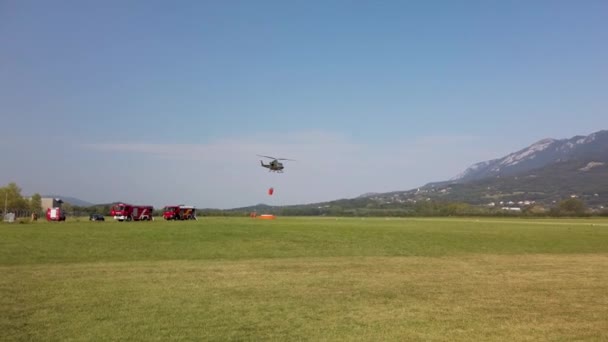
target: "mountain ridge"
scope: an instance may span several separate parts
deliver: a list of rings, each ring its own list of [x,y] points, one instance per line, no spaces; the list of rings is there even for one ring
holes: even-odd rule
[[[510,176],[519,173],[530,171],[556,162],[573,160],[604,161],[608,161],[608,130],[602,130],[593,133],[587,136],[577,136],[567,139],[559,139],[548,138],[542,139],[525,148],[507,155],[501,158],[494,159],[473,164],[462,172],[449,180],[451,182],[467,182],[492,177]]]
[[[425,201],[462,202],[474,205],[495,205],[540,204],[546,206],[551,206],[564,199],[574,197],[582,200],[589,205],[602,209],[608,206],[608,130],[601,130],[585,136],[579,135],[564,139],[545,138],[517,151],[502,157],[474,163],[462,172],[448,180],[428,183],[415,189],[374,194],[368,197],[378,203],[389,205],[397,203],[405,205]]]

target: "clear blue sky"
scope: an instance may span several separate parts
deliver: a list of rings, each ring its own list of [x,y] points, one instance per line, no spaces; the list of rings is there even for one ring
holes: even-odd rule
[[[608,1],[110,1],[42,1],[10,0],[0,2],[0,184],[16,181],[26,195],[36,192],[60,194],[98,203],[119,200],[157,205],[184,203],[205,207],[227,208],[258,203],[297,204],[357,196],[362,193],[412,189],[431,181],[446,180],[475,162],[500,157],[546,137],[564,138],[608,128]],[[282,175],[270,174],[260,167],[256,153],[296,159]],[[269,186],[275,186],[275,196],[265,195]]]

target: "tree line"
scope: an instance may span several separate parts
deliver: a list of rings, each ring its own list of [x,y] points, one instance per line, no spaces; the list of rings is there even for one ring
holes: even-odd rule
[[[601,211],[588,209],[584,202],[577,198],[569,198],[558,202],[555,206],[547,208],[539,204],[535,204],[523,207],[519,211],[505,210],[499,207],[490,207],[482,205],[474,205],[462,202],[430,200],[404,204],[389,203],[385,204],[376,203],[371,200],[341,200],[327,203],[319,206],[303,205],[264,208],[264,213],[285,216],[330,216],[363,217],[435,217],[462,216],[527,217],[575,217],[598,216],[608,216],[608,208]],[[245,209],[214,212],[208,212],[209,216],[248,215]]]
[[[383,204],[367,199],[340,200],[329,202],[324,205],[301,205],[264,208],[265,213],[286,216],[323,216],[378,217],[440,216],[528,216],[541,217],[545,216],[560,217],[608,216],[608,208],[598,211],[590,211],[582,200],[578,198],[569,198],[559,202],[554,206],[548,209],[538,205],[527,206],[516,212],[459,202],[445,201],[421,201],[416,203],[398,204]],[[15,212],[24,212],[42,214],[41,194],[36,193],[29,197],[24,197],[21,193],[21,188],[14,182],[0,188],[0,211]],[[62,207],[65,213],[71,216],[83,216],[93,214],[109,215],[112,204],[103,204],[85,207],[75,206],[68,203],[63,203]],[[246,216],[251,213],[246,209],[234,210],[204,209],[206,210],[198,210],[197,216]],[[154,216],[162,216],[162,209],[155,209]]]
[[[23,197],[21,193],[21,188],[16,183],[12,182],[5,186],[0,188],[0,209],[3,211],[25,211],[34,212],[38,214],[42,211],[41,195],[37,193],[28,198]]]

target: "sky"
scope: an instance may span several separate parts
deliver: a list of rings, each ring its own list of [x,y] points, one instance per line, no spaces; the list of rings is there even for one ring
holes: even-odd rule
[[[477,162],[502,157],[544,138],[562,139],[608,129],[608,1],[433,1],[60,1],[0,0],[0,187],[14,181],[26,196],[34,193],[67,195],[93,203],[125,202],[151,205],[188,204],[203,208],[232,208],[263,203],[274,205],[302,204],[356,197],[364,193],[409,190],[434,181],[447,180]],[[285,163],[284,174],[270,173],[260,166],[257,154],[294,159]],[[269,186],[275,189],[273,197],[266,194]]]

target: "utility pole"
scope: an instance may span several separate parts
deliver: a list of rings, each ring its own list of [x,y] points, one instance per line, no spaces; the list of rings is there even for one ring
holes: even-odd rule
[[[8,195],[8,191],[5,191],[5,201],[4,212],[5,216],[7,212],[7,205]]]

